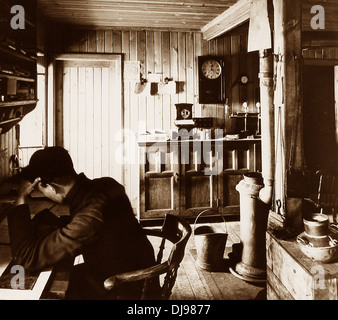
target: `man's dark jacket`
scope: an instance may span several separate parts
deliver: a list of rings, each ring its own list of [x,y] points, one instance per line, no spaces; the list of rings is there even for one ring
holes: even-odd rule
[[[26,271],[42,271],[51,267],[68,257],[74,257],[82,253],[85,263],[72,275],[71,286],[72,298],[103,298],[105,293],[103,287],[103,281],[109,276],[120,273],[154,265],[154,253],[151,245],[134,215],[130,203],[123,186],[111,178],[88,179],[84,174],[80,174],[75,184],[66,196],[65,203],[69,205],[70,220],[66,225],[58,228],[46,235],[37,235],[34,220],[31,219],[28,205],[20,205],[12,208],[8,215],[8,223],[13,256],[15,263],[23,266]]]

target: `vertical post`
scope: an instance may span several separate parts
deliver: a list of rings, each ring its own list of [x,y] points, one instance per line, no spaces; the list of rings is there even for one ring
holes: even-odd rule
[[[302,169],[303,165],[302,152],[302,100],[301,77],[301,62],[302,58],[301,41],[301,0],[273,0],[274,12],[274,25],[275,37],[274,46],[276,78],[275,97],[275,108],[276,130],[276,144],[276,192],[276,200],[280,201],[282,205],[282,210],[285,220],[285,225],[292,227],[297,228],[302,224],[301,213],[302,198],[287,198],[286,171],[292,163],[293,169]]]

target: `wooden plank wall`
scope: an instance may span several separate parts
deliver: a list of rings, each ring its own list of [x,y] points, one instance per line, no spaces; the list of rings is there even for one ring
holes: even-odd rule
[[[124,81],[124,100],[125,114],[130,122],[129,127],[136,129],[135,123],[145,121],[147,130],[156,129],[167,131],[174,127],[175,103],[184,102],[194,103],[195,108],[194,112],[196,116],[213,116],[218,118],[218,126],[222,127],[224,123],[224,105],[198,105],[198,83],[197,56],[206,54],[225,56],[231,60],[227,70],[228,75],[227,94],[229,101],[235,111],[241,107],[240,88],[237,82],[240,74],[248,74],[250,80],[248,88],[248,99],[253,112],[258,85],[258,56],[247,55],[247,24],[232,33],[215,40],[207,41],[203,40],[202,34],[193,32],[145,31],[91,30],[70,30],[56,31],[54,35],[50,36],[49,50],[53,52],[122,53],[125,61],[139,61],[142,77],[147,78],[148,73],[161,73],[163,79],[167,77],[184,84],[184,89],[173,95],[138,95],[134,93],[134,83],[128,80]],[[125,125],[128,127],[128,120]]]
[[[312,47],[304,49],[303,49],[302,53],[305,60],[309,60],[313,59],[318,61],[321,60],[337,60],[338,58],[338,48],[336,47]]]
[[[53,53],[57,52],[64,53],[74,52],[87,53],[122,53],[124,61],[139,61],[141,76],[147,78],[148,73],[157,74],[162,74],[162,79],[171,78],[183,85],[182,90],[175,94],[167,95],[151,95],[149,90],[145,93],[135,94],[135,81],[130,81],[127,74],[124,81],[124,129],[129,130],[132,136],[126,143],[126,148],[132,148],[133,160],[125,166],[124,173],[126,190],[135,208],[137,203],[138,187],[135,181],[138,171],[137,159],[136,138],[139,131],[158,129],[167,132],[175,128],[174,122],[175,116],[175,103],[189,102],[194,104],[194,116],[217,117],[217,126],[223,128],[232,125],[225,116],[225,105],[202,105],[198,103],[198,78],[197,57],[206,54],[225,56],[229,59],[227,89],[227,95],[234,112],[241,111],[243,94],[239,85],[238,78],[243,73],[248,74],[250,80],[246,94],[249,101],[249,111],[256,111],[254,106],[258,85],[258,58],[253,55],[247,56],[247,24],[235,31],[217,40],[207,41],[203,40],[202,34],[198,32],[186,32],[118,30],[59,30],[55,28],[49,28],[55,32],[49,36],[47,46],[49,52]]]
[[[0,135],[0,183],[7,177],[12,175],[11,165],[9,161],[10,157],[13,155],[17,155],[17,151],[16,130],[14,126],[13,128],[6,133]]]

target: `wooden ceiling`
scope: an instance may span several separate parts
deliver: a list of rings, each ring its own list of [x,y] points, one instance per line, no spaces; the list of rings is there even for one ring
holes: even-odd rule
[[[238,25],[249,20],[251,0],[118,0],[36,0],[38,13],[46,22],[66,26],[70,26],[78,28],[102,29],[113,28],[121,30],[126,29],[135,29],[140,30],[155,29],[179,31],[202,31],[206,38],[214,37],[213,33],[215,28],[221,29],[225,32]],[[302,31],[312,31],[311,20],[315,14],[311,12],[314,5],[321,5],[325,11],[325,29],[320,31],[338,31],[338,0],[302,0]]]
[[[124,28],[151,29],[155,28],[173,30],[200,30],[204,26],[237,2],[237,0],[119,0],[43,0],[37,0],[38,11],[47,21],[63,25],[84,26],[94,28]]]

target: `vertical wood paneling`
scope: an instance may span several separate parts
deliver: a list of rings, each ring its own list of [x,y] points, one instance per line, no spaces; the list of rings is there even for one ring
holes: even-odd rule
[[[170,66],[171,62],[170,55],[170,33],[168,32],[163,32],[162,39],[162,64],[163,80],[166,78],[170,79],[171,77],[171,70]],[[171,124],[173,121],[171,118],[171,95],[170,95],[164,94],[166,95],[162,95],[162,117],[163,125],[162,129],[166,132],[170,132]]]
[[[179,93],[179,103],[188,102],[187,99],[187,86],[189,85],[186,81],[186,33],[180,32],[179,31],[178,38],[178,59],[179,77],[179,81],[183,83],[184,84],[182,92]]]
[[[158,31],[154,32],[154,55],[155,73],[163,74],[162,61],[162,33]],[[155,129],[157,129],[162,130],[163,126],[163,120],[162,116],[163,112],[161,101],[162,103],[162,97],[156,94],[155,99],[155,110],[154,114],[155,118]]]
[[[104,52],[108,53],[112,53],[113,51],[113,34],[112,30],[106,30],[104,33]]]
[[[198,68],[196,67],[198,63],[198,56],[201,56],[203,51],[202,50],[203,41],[202,34],[196,34],[195,37],[195,63],[196,65],[194,69],[194,75],[195,79],[198,79]],[[195,107],[195,115],[196,117],[200,117],[202,116],[202,112],[200,104],[197,103]],[[198,91],[198,81],[196,84],[197,88],[197,93]],[[198,100],[197,98],[196,96],[196,100]]]
[[[70,95],[69,116],[68,120],[69,126],[69,147],[72,151],[72,155],[74,163],[77,164],[78,162],[78,141],[82,140],[78,135],[78,110],[80,106],[78,102],[78,68],[72,67],[70,69],[70,81],[69,85],[70,89]]]
[[[55,86],[55,100],[56,104],[55,111],[51,110],[53,115],[55,112],[54,119],[55,127],[54,131],[55,137],[54,141],[57,146],[62,146],[64,145],[63,138],[63,105],[62,100],[63,102],[63,88],[62,90],[63,83],[62,79],[63,73],[62,68],[57,67],[55,77],[56,77]],[[56,64],[58,67],[58,62]]]
[[[122,32],[120,31],[113,31],[113,53],[120,53],[125,51],[122,51]]]
[[[80,31],[79,40],[80,38],[79,43],[79,52],[87,52],[88,50],[88,36],[87,32],[83,31]]]
[[[147,73],[150,74],[155,74],[155,64],[154,55],[155,57],[154,50],[154,33],[151,31],[147,31],[146,36],[146,57]],[[147,120],[147,127],[149,131],[154,130],[155,128],[155,97],[151,95],[150,95],[148,96],[147,97],[147,109],[146,114]],[[151,86],[150,82],[147,86]]]
[[[88,52],[93,53],[95,53],[97,49],[96,44],[96,31],[92,30],[91,30],[89,31],[88,32]]]
[[[105,31],[103,30],[98,30],[97,33],[97,51],[95,52],[101,53],[105,52]]]
[[[136,151],[136,146],[134,146],[136,137],[131,127],[131,106],[132,108],[131,97],[132,93],[131,88],[131,84],[129,80],[124,79],[123,86],[124,84],[124,95],[123,99],[124,105],[124,128],[129,130],[125,130],[124,155],[125,153],[127,160],[132,158],[131,154]],[[133,206],[136,207],[137,203],[137,197],[138,189],[134,190],[133,186],[137,183],[133,183],[133,174],[138,171],[133,164],[134,161],[130,160],[131,164],[125,164],[123,168],[124,172],[124,182],[127,193],[130,199]],[[123,57],[124,61],[130,61],[130,31],[122,31],[119,38],[115,31],[113,33],[113,52],[123,52]],[[117,51],[119,46],[120,44],[120,51]],[[136,198],[135,200],[132,198]]]
[[[109,68],[109,94],[108,100],[110,113],[111,111],[109,129],[111,130],[109,133],[111,137],[114,137],[113,144],[110,140],[109,146],[110,152],[113,157],[111,157],[110,166],[110,176],[115,177],[115,179],[121,183],[125,182],[124,181],[124,173],[123,169],[124,165],[123,152],[123,137],[122,133],[123,125],[123,110],[122,99],[121,95],[123,91],[122,88],[122,76],[121,72],[122,68],[122,61],[118,58]],[[116,157],[116,152],[118,148],[119,154],[118,152],[119,157]]]
[[[65,67],[63,71],[63,119],[64,117],[63,125],[63,129],[64,133],[63,138],[63,143],[66,148],[69,148],[70,144],[70,104],[71,106],[70,97],[70,69],[69,67]],[[77,109],[77,105],[76,108],[74,109]]]
[[[187,102],[190,103],[195,104],[195,88],[194,69],[195,65],[194,38],[194,34],[192,33],[187,33],[186,36],[186,81],[187,85],[186,89],[187,93]]]
[[[138,32],[137,45],[137,58],[136,60],[140,62],[140,77],[147,79],[146,60],[146,33],[147,32],[143,31],[142,32]],[[138,118],[139,126],[139,130],[143,131],[147,129],[147,123],[146,125],[147,119],[147,97],[145,94],[141,94],[138,96],[139,114]]]
[[[240,52],[239,41],[239,35],[235,35],[231,37],[231,52],[232,58],[231,71],[232,75],[231,80],[231,97],[230,104],[231,104],[234,111],[234,106],[236,101],[238,105],[240,105],[239,86],[237,81],[239,76],[239,56]],[[239,111],[241,110],[236,110]]]
[[[79,155],[77,159],[77,168],[79,172],[84,172],[86,168],[85,167],[85,162],[86,144],[84,138],[86,135],[86,114],[85,110],[86,100],[86,67],[79,67],[78,91],[79,89],[78,96],[78,102],[79,104],[77,109],[78,111],[78,132],[79,142],[78,153]]]
[[[176,85],[176,89],[178,86],[178,90],[180,90],[179,78],[178,61],[178,33],[176,32],[171,32],[170,35],[170,74],[174,81],[177,81]],[[175,104],[179,103],[178,102],[178,94],[174,94],[176,95],[171,96],[171,114],[170,116],[172,120],[174,120],[176,115]],[[175,129],[175,126],[173,121],[171,121],[171,124],[170,128],[171,130]]]
[[[93,68],[86,68],[85,76],[86,90],[85,117],[86,134],[85,135],[85,150],[86,150],[84,155],[85,159],[85,171],[89,177],[93,177],[94,173],[93,166],[94,162],[93,161],[93,142],[94,138],[93,134],[97,134],[93,130],[93,104],[94,100],[93,85]]]
[[[109,148],[105,147],[109,145],[109,74],[108,69],[102,69],[102,92],[101,99],[102,97],[101,106],[101,143],[102,141],[101,158],[102,172],[109,172]]]
[[[17,142],[15,136],[15,127],[14,127],[6,133],[1,135],[0,136],[0,181],[2,181],[7,177],[12,175],[13,173],[11,170],[11,166],[9,160],[11,156],[11,155],[16,154],[17,156]]]
[[[97,177],[101,176],[103,172],[102,169],[102,149],[107,147],[102,144],[102,87],[101,89],[102,83],[102,68],[94,68],[94,91],[95,103],[93,113],[93,132],[94,136],[93,147],[94,168],[94,172],[93,177]]]

